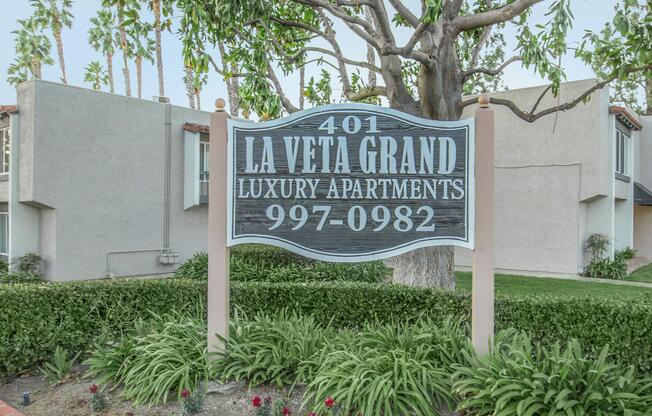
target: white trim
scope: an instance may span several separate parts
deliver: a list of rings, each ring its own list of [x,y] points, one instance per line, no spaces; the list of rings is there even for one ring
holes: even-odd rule
[[[199,158],[200,134],[197,132],[184,131],[184,209],[186,210],[200,205],[199,198],[200,189],[199,188]]]
[[[285,118],[255,123],[248,121],[227,119],[227,220],[226,224],[227,246],[250,243],[259,243],[271,245],[286,249],[301,255],[319,260],[335,262],[357,262],[383,259],[393,257],[420,248],[435,246],[449,245],[473,249],[475,241],[475,118],[470,118],[454,121],[443,121],[420,118],[392,109],[366,104],[331,104],[326,106],[316,107],[294,113]],[[416,126],[443,129],[467,127],[467,153],[466,168],[467,190],[465,194],[467,215],[466,220],[466,228],[467,234],[465,239],[457,239],[445,237],[431,237],[410,241],[387,249],[355,254],[345,254],[326,252],[309,248],[282,238],[262,235],[232,236],[234,224],[232,207],[234,203],[234,160],[233,156],[235,151],[234,132],[235,128],[244,128],[250,131],[258,131],[282,126],[300,120],[309,116],[326,112],[333,113],[343,113],[357,111],[385,115]]]

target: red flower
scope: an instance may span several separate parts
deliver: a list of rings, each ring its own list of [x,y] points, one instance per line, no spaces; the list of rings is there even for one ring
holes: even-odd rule
[[[324,402],[325,406],[328,408],[332,408],[335,403],[334,398],[333,400],[332,396],[328,396],[328,397]]]
[[[284,416],[288,416],[291,415],[291,412],[288,407],[283,407],[282,412],[282,413]]]
[[[310,412],[308,416],[316,416],[318,415],[314,412]]]
[[[252,400],[252,405],[256,408],[260,407],[262,403],[260,396],[254,396]]]
[[[264,400],[264,403],[267,405],[271,405],[272,403],[272,398],[270,396],[266,396]]]
[[[95,384],[94,384],[90,386],[90,389],[89,389],[92,394],[95,394],[97,392],[98,388],[99,387]]]
[[[190,395],[190,391],[186,390],[188,389],[183,389],[181,393],[181,397],[185,399],[189,397]]]

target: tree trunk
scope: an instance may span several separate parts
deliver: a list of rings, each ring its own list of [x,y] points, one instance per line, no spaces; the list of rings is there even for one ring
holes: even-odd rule
[[[67,78],[65,66],[64,53],[62,40],[60,31],[53,33],[56,42],[59,61],[62,74],[62,82],[67,85]]]
[[[160,0],[153,0],[153,8],[155,20],[155,39],[156,59],[158,75],[159,92],[159,96],[165,96],[164,85],[164,80],[163,67],[162,56],[161,33],[161,5]]]
[[[38,61],[34,60],[33,60],[31,64],[31,70],[33,78],[37,79],[41,79],[41,65]]]
[[[367,44],[367,62],[372,65],[375,65],[375,52],[373,46]],[[375,87],[377,82],[376,77],[376,72],[369,70],[368,81],[368,87],[371,88]],[[365,20],[373,25],[373,18],[371,9],[369,6],[365,6],[364,10],[365,14]]]
[[[128,66],[128,60],[129,56],[128,43],[126,34],[126,30],[124,26],[124,21],[121,12],[117,12],[118,18],[119,30],[121,41],[121,46],[123,58],[123,71],[125,87],[125,92],[127,96],[131,96],[130,72]]]
[[[141,56],[137,56],[135,60],[137,73],[137,90],[138,98],[142,98],[142,58]]]
[[[645,90],[646,100],[646,110],[645,114],[648,115],[652,115],[652,77],[647,77],[645,86],[646,86]]]
[[[304,109],[304,97],[305,75],[305,68],[303,65],[300,69],[299,76],[299,109],[302,110]]]
[[[237,117],[239,113],[238,80],[235,76],[224,80],[227,88],[227,92],[229,101],[229,105],[231,116]],[[227,65],[225,62],[225,57],[226,53],[225,48],[223,42],[219,41],[218,44],[218,49],[220,53],[220,59],[222,63],[222,69],[225,74],[227,71]],[[237,73],[237,68],[235,64],[231,64],[231,73]]]
[[[462,114],[459,106],[462,96],[463,80],[455,47],[454,39],[445,44],[441,44],[437,50],[438,59],[433,67],[427,67],[422,65],[417,80],[417,85],[419,92],[419,112],[422,117],[441,120],[458,120]],[[440,288],[451,291],[455,289],[455,275],[454,246],[437,246],[418,249],[399,256],[395,258],[393,277],[393,282],[419,287]],[[402,109],[402,105],[397,99],[394,104],[395,108]],[[425,47],[429,46],[424,40]]]
[[[195,93],[194,91],[195,96],[196,108],[197,110],[201,110],[201,103],[200,94],[200,90],[195,89]]]
[[[112,62],[113,54],[111,53],[106,53],[108,79],[111,93],[115,93],[114,87],[113,70]]]
[[[186,94],[189,101],[189,106],[191,109],[195,109],[195,98],[194,89],[192,85],[194,76],[193,75],[193,69],[189,66],[185,66],[185,79],[184,79],[186,90]]]

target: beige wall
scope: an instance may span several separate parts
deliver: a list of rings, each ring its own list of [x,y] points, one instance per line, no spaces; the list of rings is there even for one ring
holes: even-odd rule
[[[633,235],[634,239],[633,248],[637,250],[639,256],[646,257],[652,261],[652,206],[642,206],[634,205],[634,226]]]
[[[513,273],[545,275],[573,275],[578,273],[578,227],[580,206],[578,202],[580,181],[579,165],[559,167],[500,168],[496,169],[496,214],[495,233],[496,251],[495,266],[499,271]],[[456,263],[460,266],[471,266],[471,251],[463,249],[456,249]]]
[[[547,116],[532,123],[524,122],[505,107],[493,105],[496,117],[496,267],[499,271],[524,274],[573,276],[580,272],[584,264],[584,240],[589,233],[606,231],[610,236],[613,232],[613,135],[610,130],[608,90],[600,90],[592,95],[589,101],[569,111]],[[526,110],[531,108],[543,91],[543,86],[499,93],[493,96],[510,99]],[[576,97],[594,84],[594,79],[563,84],[559,100],[563,102]],[[457,250],[456,264],[462,269],[471,266],[469,250]],[[539,110],[558,104],[558,99],[548,93],[539,105]],[[472,116],[472,109],[467,109],[465,116]]]

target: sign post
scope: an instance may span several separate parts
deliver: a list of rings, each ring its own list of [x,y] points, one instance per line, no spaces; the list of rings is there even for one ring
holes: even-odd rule
[[[475,229],[476,233],[472,269],[472,343],[477,353],[482,354],[489,352],[490,347],[494,333],[494,158],[494,112],[489,106],[489,97],[484,94],[479,97],[479,107],[475,110],[476,130],[476,157],[475,161],[477,198]]]
[[[450,244],[474,250],[472,332],[473,344],[479,353],[488,351],[493,329],[493,114],[488,107],[488,98],[473,118],[456,121],[441,121],[418,118],[392,109],[360,104],[337,104],[303,110],[282,119],[256,123],[229,119],[221,99],[216,102],[217,110],[210,118],[210,146],[209,216],[208,243],[209,264],[208,289],[208,327],[209,351],[220,349],[213,335],[227,337],[229,328],[229,246],[246,243],[259,243],[277,246],[314,259],[335,262],[357,262],[388,258],[422,247]],[[480,203],[476,212],[476,184]]]
[[[217,99],[216,104],[216,111],[211,114],[209,136],[209,164],[212,168],[209,179],[209,198],[213,199],[214,203],[209,205],[208,220],[208,294],[207,316],[208,352],[216,352],[224,347],[217,341],[213,335],[218,334],[224,338],[228,338],[230,312],[229,307],[229,250],[226,239],[227,219],[226,204],[222,203],[223,199],[227,192],[227,121],[229,117],[224,110],[225,104],[224,99]]]

